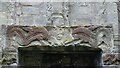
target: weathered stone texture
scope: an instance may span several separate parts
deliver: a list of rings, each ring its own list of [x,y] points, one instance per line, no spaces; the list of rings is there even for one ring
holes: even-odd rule
[[[39,14],[39,8],[34,7],[30,6],[26,6],[22,8],[23,15],[24,14]],[[31,11],[31,9],[32,9],[32,10]]]
[[[33,45],[32,43],[36,41],[37,41],[41,44],[33,44],[36,45],[43,45],[56,46],[60,46],[62,45],[67,46],[71,45],[75,44],[74,45],[78,44],[83,45],[94,47],[99,47],[104,50],[102,51],[105,53],[113,53],[115,48],[113,40],[113,33],[112,33],[113,31],[111,26],[94,26],[96,25],[82,26],[67,27],[47,26],[43,27],[37,26],[39,27],[33,26],[22,26],[18,25],[18,26],[12,25],[10,25],[6,26],[6,28],[1,28],[4,29],[5,29],[6,35],[5,33],[6,39],[6,47],[5,45],[6,49],[5,50],[16,51],[12,49],[13,47],[17,48],[15,47],[24,46],[29,46]],[[114,50],[113,48],[114,46]]]
[[[111,38],[107,38],[107,44],[109,42],[112,44],[109,46],[104,45],[100,47],[104,49],[104,50],[108,52],[112,49],[112,53],[113,52],[117,53],[118,50],[117,46],[119,45],[118,34],[118,18],[117,7],[116,3],[112,3],[106,2],[102,3],[87,3],[81,2],[83,3],[72,2],[64,3],[60,2],[56,3],[57,2],[49,3],[45,2],[37,3],[21,2],[23,3],[13,2],[0,2],[0,25],[0,29],[2,29],[2,27],[1,25],[16,25],[29,26],[33,26],[33,25],[37,26],[50,25],[67,26],[90,25],[100,25],[104,26],[106,25],[113,26],[113,29],[109,31],[114,31],[106,34]],[[4,49],[5,44],[5,30],[4,30],[0,30],[1,31],[3,31],[0,34],[0,40],[4,40],[0,42],[1,46],[0,47],[0,53],[2,50],[2,46]],[[113,41],[110,40],[114,38],[116,39]],[[98,40],[100,40],[102,39],[98,37]],[[66,31],[67,34],[71,33]],[[115,37],[113,37],[113,35],[114,34]],[[111,34],[112,34],[112,35],[108,35]],[[112,45],[113,47],[110,46]],[[64,35],[66,35],[65,33]]]
[[[113,25],[114,30],[114,34],[117,35],[118,33],[118,28],[115,27],[118,27],[118,19],[117,15],[118,17],[117,12],[117,5],[114,3],[73,3],[69,6],[71,6],[70,9],[71,7],[70,14],[70,23],[72,23],[72,25],[86,25],[90,24],[99,25]]]
[[[85,25],[92,24],[97,25],[99,24],[104,25],[113,24],[114,28],[116,32],[114,33],[116,34],[118,29],[116,28],[115,27],[118,27],[117,14],[117,7],[115,3],[83,3],[85,2],[81,3],[82,2],[76,3],[77,2],[64,3],[60,2],[56,3],[35,3],[37,4],[33,3],[6,3],[2,2],[1,5],[4,5],[1,11],[4,12],[9,15],[13,17],[16,21],[14,23],[16,22],[18,24],[22,23],[25,21],[17,21],[16,19],[18,16],[18,20],[23,16],[27,16],[31,15],[33,16],[33,20],[35,20],[35,22],[31,22],[34,24],[36,24],[40,23],[41,21],[39,22],[38,19],[36,23],[36,17],[39,19],[45,19],[44,23],[47,23],[43,25],[45,25],[49,22],[52,22],[49,19],[53,13],[58,13],[56,16],[57,19],[59,20],[59,19],[61,16],[61,15],[59,16],[58,14],[61,13],[65,16],[61,18],[65,18],[69,21],[69,24],[67,25]],[[68,20],[66,17],[66,15],[68,15]],[[30,17],[26,17],[26,20],[28,18]],[[62,21],[61,19],[60,23]],[[25,20],[26,23],[27,21]],[[9,9],[9,13],[8,11]],[[59,17],[58,19],[57,17]],[[55,18],[54,20],[56,20]],[[62,19],[64,20],[66,19]],[[110,6],[112,7],[109,7]],[[29,20],[28,21],[29,23]]]

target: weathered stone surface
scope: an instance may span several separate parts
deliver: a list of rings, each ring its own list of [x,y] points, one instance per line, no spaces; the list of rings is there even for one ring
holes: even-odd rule
[[[19,25],[25,25],[25,26],[29,25],[30,26],[34,24],[33,21],[34,23],[34,19],[32,15],[22,15],[21,17],[20,15],[20,19],[19,17],[20,21]]]
[[[37,25],[35,26],[47,25],[51,24],[51,20],[53,20],[54,25],[58,25],[59,26],[63,25],[67,26],[82,25],[87,25],[91,24],[98,25],[109,25],[109,24],[113,26],[113,30],[114,32],[113,34],[117,36],[118,34],[118,22],[117,7],[116,3],[97,3],[75,3],[77,2],[71,3],[59,3],[61,2],[55,3],[45,3],[47,2],[36,3],[30,2],[32,3],[27,2],[25,3],[7,2],[0,2],[0,5],[3,7],[0,7],[0,27],[2,24],[7,25],[19,25],[26,26],[24,25],[30,26]],[[111,40],[111,44],[110,41],[109,41],[112,36],[108,38],[104,38],[108,40],[107,41],[105,41],[111,45],[101,45],[101,48],[105,50],[102,50],[106,52],[111,52],[111,50],[116,53],[117,52],[119,48],[115,47],[118,46],[119,46],[119,41],[118,39],[114,41],[115,46],[111,47],[112,42]],[[6,42],[5,37],[4,35],[0,33],[0,38],[5,41],[0,42],[1,46],[0,47],[3,47],[4,48]],[[62,40],[67,36],[70,40],[67,39],[67,41],[69,41],[72,39],[71,35],[69,35],[69,29],[67,30],[65,30],[66,34],[63,35]],[[51,15],[55,13],[61,13],[65,16],[63,17],[60,15]],[[99,35],[98,39],[99,41],[97,42],[101,42],[101,38]],[[55,34],[58,38],[58,39],[61,38],[61,34],[58,36]],[[110,33],[106,35],[110,36],[108,35],[113,33],[110,32]],[[40,44],[37,42],[33,43],[36,44]],[[58,31],[62,32],[60,29]],[[56,32],[53,31],[53,33],[56,33]],[[58,41],[53,40],[56,42],[58,42]],[[16,46],[15,42],[11,42],[14,43]],[[20,40],[19,38],[16,39]],[[47,44],[46,42],[43,43]],[[0,48],[1,51],[2,48]],[[64,29],[63,31],[64,33]],[[54,36],[54,34],[52,35]],[[67,33],[68,35],[66,35]],[[56,43],[58,44],[60,43]]]
[[[120,65],[104,65],[104,68],[120,68]]]
[[[39,8],[34,7],[30,6],[32,7],[28,6],[29,7],[26,6],[21,8],[23,9],[22,10],[23,14],[39,14]]]
[[[47,16],[44,14],[40,14],[42,15],[37,15],[33,17],[34,21],[33,25],[38,26],[45,26],[48,22]]]
[[[72,3],[71,3],[69,8],[70,8],[69,12],[70,10],[70,17],[69,15],[71,25],[85,25],[93,23],[92,22],[92,15],[91,15],[93,11],[91,6],[92,4],[87,3],[83,3],[77,2],[79,3],[74,2]]]
[[[7,10],[7,3],[1,2],[0,3],[1,8],[0,6],[0,12],[6,12]]]
[[[97,36],[97,42],[98,46],[103,49],[103,51],[108,53],[112,53],[113,47],[114,47],[113,34],[112,29],[110,28],[107,29],[103,27],[104,28],[99,28],[97,31],[96,38]],[[99,45],[100,45],[101,46],[99,46]]]
[[[103,55],[103,61],[104,65],[119,65],[120,63],[120,58],[119,60],[118,55],[112,54],[107,54]]]
[[[7,22],[7,17],[5,13],[1,12],[0,13],[0,21],[1,23],[0,24],[6,24]]]
[[[96,26],[92,25],[88,26],[82,26],[70,27],[48,26],[43,27],[37,26],[23,26],[17,25],[19,26],[12,25],[10,26],[6,26],[6,37],[7,37],[6,42],[6,44],[7,42],[6,47],[12,49],[9,47],[13,47],[17,48],[22,45],[25,46],[23,45],[27,46],[32,45],[31,43],[36,41],[40,42],[40,45],[46,45],[55,46],[59,46],[63,45],[64,46],[68,46],[73,44],[77,45],[76,44],[84,45],[86,44],[87,46],[98,47],[102,48],[104,53],[111,53],[116,51],[114,46],[113,39],[113,34],[111,29],[113,28],[110,26]],[[42,28],[45,28],[45,33],[44,30],[41,31]],[[39,43],[34,43],[34,45],[38,44]]]
[[[18,43],[19,44],[25,46],[29,45],[31,42],[36,41],[44,40],[48,40],[49,36],[49,34],[46,28],[44,27],[33,27],[35,26],[31,27],[29,27],[25,26],[27,27],[23,26],[25,27],[15,26],[7,26],[7,30],[6,35],[7,39],[5,39],[9,41],[6,42],[8,46],[7,45],[8,50],[13,44],[11,44],[12,41],[16,41],[17,39],[18,38],[21,38],[22,43],[19,43],[19,41],[17,41]],[[18,37],[17,38],[16,38],[14,37]]]
[[[60,2],[56,3],[29,3],[25,2],[27,3],[20,3],[22,4],[16,3],[17,4],[13,3],[14,4],[10,3],[5,3],[6,7],[5,9],[7,9],[6,12],[9,9],[10,11],[10,13],[16,13],[20,15],[25,15],[21,13],[29,14],[27,15],[32,14],[36,14],[40,15],[42,15],[37,17],[40,18],[36,20],[36,16],[36,15],[35,16],[35,18],[34,17],[33,15],[33,20],[35,19],[35,21],[36,22],[32,22],[32,24],[39,24],[40,21],[44,19],[44,15],[46,20],[45,19],[44,23],[47,22],[50,17],[52,13],[63,13],[64,15],[68,15],[69,19],[68,20],[70,23],[66,25],[83,25],[94,24],[94,25],[99,23],[99,24],[103,25],[108,24],[113,24],[114,28],[115,34],[119,34],[117,33],[118,29],[115,27],[118,27],[117,14],[117,8],[115,3],[75,3],[77,2],[71,3],[58,3]],[[59,24],[59,23],[63,22],[63,20],[59,20],[59,18],[55,23],[55,25]],[[22,23],[23,23],[23,22],[21,18],[20,19],[21,22],[20,22],[16,24]],[[108,7],[110,6],[112,5],[112,7]],[[26,19],[28,18],[30,17],[26,17]],[[17,7],[14,6],[17,5]],[[60,5],[58,6],[55,5]],[[66,20],[65,22],[67,23]],[[1,4],[3,4],[2,2]],[[8,5],[8,9],[7,8]],[[13,15],[15,14],[11,14]],[[23,25],[25,24],[21,24]],[[28,23],[27,25],[29,25]]]
[[[15,63],[17,63],[17,55],[15,53],[11,52],[5,52],[2,54],[4,54],[1,60],[2,61],[2,65],[9,65]],[[4,67],[3,66],[3,68],[4,68]]]
[[[117,35],[118,33],[118,19],[117,15],[118,17],[117,12],[117,5],[114,3],[78,3],[80,2],[76,3],[75,2],[70,4],[71,7],[69,8],[72,8],[68,11],[70,11],[69,21],[70,20],[71,25],[86,25],[90,24],[99,25],[107,25],[112,24],[114,29],[114,34]],[[111,5],[112,5],[112,7],[108,7]]]

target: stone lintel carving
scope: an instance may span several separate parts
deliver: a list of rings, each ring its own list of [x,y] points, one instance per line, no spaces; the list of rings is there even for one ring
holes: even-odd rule
[[[104,65],[116,65],[120,64],[120,60],[117,55],[113,54],[105,54],[104,56],[103,54],[103,59]]]
[[[62,45],[66,46],[76,44],[83,45],[81,44],[86,45],[86,44],[93,47],[98,47],[102,48],[103,46],[103,50],[105,50],[104,47],[107,46],[111,46],[112,48],[113,44],[112,31],[112,26],[99,26],[95,25],[81,26],[62,27],[58,26],[28,26],[12,25],[8,25],[6,29],[6,47],[9,48],[13,45],[18,47],[21,46],[27,46],[31,45],[31,43],[35,42],[34,46],[35,45],[48,45],[52,46],[50,45],[57,46]],[[17,42],[17,44],[14,43]],[[39,43],[41,44],[36,44]],[[106,45],[103,45],[104,44]]]
[[[17,35],[21,38],[22,42],[23,47],[24,45],[28,45],[34,40],[39,40],[37,41],[44,40],[48,40],[49,34],[49,33],[46,28],[42,27],[33,27],[35,26],[31,27],[27,27],[17,26],[8,26],[7,29],[7,33],[6,34],[8,39],[6,39],[10,41],[8,41],[8,45],[11,45],[10,40],[11,42],[10,38],[16,36]]]
[[[40,46],[45,45],[56,46],[60,46],[64,45],[65,46],[74,45],[78,44],[76,45],[84,45],[92,47],[100,47],[103,51],[105,53],[112,52],[112,48],[114,47],[113,42],[113,33],[112,26],[99,26],[95,25],[81,26],[73,26],[69,27],[69,26],[64,27],[60,26],[28,26],[12,25],[4,25],[6,26],[5,31],[6,29],[6,45],[4,50],[8,52],[9,54],[12,51],[17,52],[15,51],[19,48],[17,47],[26,47],[36,45],[42,45]],[[106,59],[104,61],[105,63],[103,64],[108,64],[106,63],[110,60],[112,62],[116,61],[116,58],[114,61],[114,58],[111,58],[107,57],[109,58],[102,57]],[[10,57],[10,55],[9,55],[6,57]],[[17,58],[15,57],[14,57],[12,58]],[[10,59],[12,59],[11,57]],[[4,57],[3,58],[4,60]]]

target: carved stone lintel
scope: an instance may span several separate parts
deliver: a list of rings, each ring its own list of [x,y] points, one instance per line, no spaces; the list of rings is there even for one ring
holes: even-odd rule
[[[36,41],[42,45],[71,45],[79,43],[81,45],[83,43],[87,44],[93,47],[99,47],[103,49],[104,50],[107,50],[103,48],[105,43],[105,46],[110,46],[112,49],[113,44],[113,40],[112,36],[113,38],[112,28],[111,26],[107,27],[109,26],[99,26],[95,25],[81,26],[62,27],[58,26],[45,26],[41,27],[31,26],[25,26],[9,25],[7,26],[6,37],[7,39],[6,40],[7,46],[5,47],[9,48],[14,45],[15,46],[19,47],[20,46],[28,46],[32,43]],[[83,41],[79,41],[74,39],[84,40]],[[15,45],[14,42],[17,42]],[[36,42],[35,44],[37,44]],[[107,51],[103,51],[105,52]]]
[[[8,26],[7,29],[7,34],[6,32],[7,38],[7,40],[10,40],[6,42],[8,42],[8,45],[11,45],[11,38],[15,36],[19,36],[21,38],[22,42],[22,44],[20,44],[25,46],[28,45],[33,41],[38,40],[38,41],[43,40],[47,40],[49,37],[49,33],[45,27],[34,27],[28,28],[26,27],[28,30],[24,29],[26,28],[21,26]]]

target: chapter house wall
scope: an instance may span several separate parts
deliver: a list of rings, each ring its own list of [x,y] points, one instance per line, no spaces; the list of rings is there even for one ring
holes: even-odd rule
[[[105,28],[105,31],[102,33],[105,34],[109,37],[106,37],[107,40],[103,40],[108,43],[106,44],[109,46],[104,45],[100,46],[107,54],[109,52],[118,53],[118,48],[117,46],[119,45],[117,39],[118,41],[118,18],[117,7],[116,3],[96,3],[88,3],[84,2],[80,3],[73,2],[63,3],[64,2],[52,3],[54,2],[50,3],[45,2],[39,3],[33,3],[23,2],[21,3],[17,2],[13,3],[5,2],[0,2],[0,5],[3,7],[0,7],[0,27],[1,31],[0,36],[0,44],[1,44],[0,49],[1,54],[2,54],[2,50],[7,46],[6,43],[6,34],[7,28],[5,28],[9,25],[29,26],[50,26],[52,25],[68,27],[79,26],[90,26],[88,25],[100,26],[105,27],[103,26],[108,26],[112,27],[108,29]],[[102,41],[101,36],[99,36],[97,38],[99,44]],[[57,28],[57,30],[63,32],[61,31],[65,29],[61,29]],[[100,30],[104,29],[104,28],[100,28]],[[69,30],[66,32],[70,33]],[[112,51],[108,51],[111,50],[112,47]],[[37,44],[37,43],[38,42],[34,43]],[[1,56],[0,56],[1,58],[3,57]],[[54,29],[53,30],[54,32]],[[107,33],[106,31],[107,30]],[[99,32],[98,33],[99,35]]]

